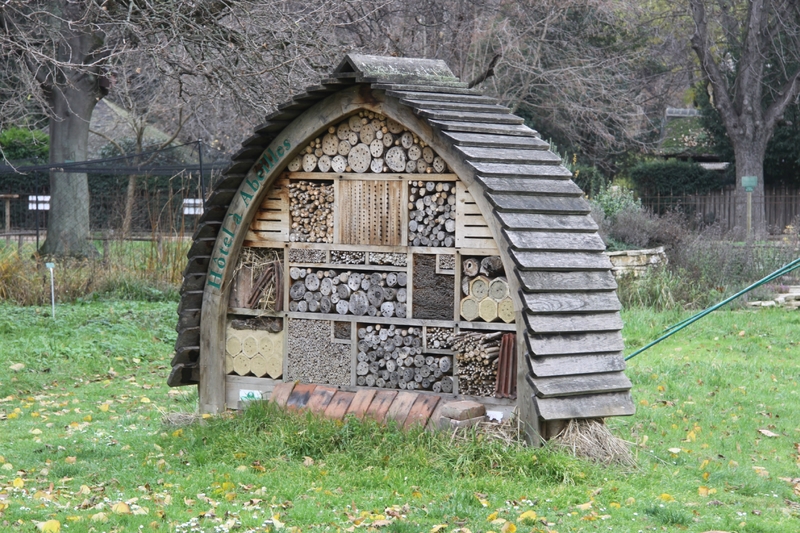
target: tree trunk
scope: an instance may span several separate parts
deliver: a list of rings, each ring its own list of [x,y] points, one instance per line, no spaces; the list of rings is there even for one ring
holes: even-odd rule
[[[767,225],[766,221],[763,164],[765,155],[766,143],[741,141],[733,143],[736,169],[736,187],[735,191],[736,205],[735,219],[736,233],[740,238],[754,239],[764,239],[767,234]],[[752,208],[751,223],[752,233],[747,236],[747,198],[748,194],[744,189],[742,182],[743,176],[757,176],[757,185],[752,194]]]
[[[47,237],[40,251],[43,255],[96,256],[98,252],[90,241],[90,200],[87,174],[50,171],[50,210],[47,227]],[[51,164],[86,160],[90,117],[96,103],[94,91],[78,87],[59,86],[52,93],[51,100],[53,116],[50,120],[50,155],[49,160]]]
[[[138,175],[130,175],[128,181],[122,228],[122,238],[126,239],[130,237],[131,232],[133,209],[134,209],[137,179]]]

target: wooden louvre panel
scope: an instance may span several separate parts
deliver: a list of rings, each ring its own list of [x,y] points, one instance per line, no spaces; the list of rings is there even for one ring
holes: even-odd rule
[[[465,185],[459,181],[456,185],[456,246],[460,248],[482,248],[492,250],[496,247],[491,231],[477,204]]]
[[[290,221],[288,187],[289,183],[288,179],[281,179],[274,184],[262,202],[251,224],[245,237],[244,246],[257,246],[263,242],[287,242],[289,238]]]
[[[338,209],[337,242],[343,244],[398,246],[404,244],[402,238],[403,229],[402,214],[403,207],[402,196],[404,182],[399,180],[395,181],[381,180],[340,180],[337,199]]]

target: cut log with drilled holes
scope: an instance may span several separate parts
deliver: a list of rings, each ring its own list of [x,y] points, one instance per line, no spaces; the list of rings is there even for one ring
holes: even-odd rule
[[[459,394],[482,396],[494,396],[497,379],[498,361],[500,352],[502,332],[462,332],[453,336],[452,345],[457,363]]]
[[[275,331],[270,322],[259,321],[257,325],[235,320],[229,323],[226,332],[226,374],[236,374],[241,376],[252,375],[277,379],[283,374],[283,335],[281,330]],[[252,327],[268,328],[270,329],[250,329]],[[244,326],[248,329],[236,329]]]

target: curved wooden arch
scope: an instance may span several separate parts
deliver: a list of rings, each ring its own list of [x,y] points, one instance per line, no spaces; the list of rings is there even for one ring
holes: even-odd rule
[[[516,313],[519,410],[530,434],[543,434],[539,422],[634,413],[629,382],[623,373],[621,323],[611,270],[585,200],[556,155],[509,110],[466,88],[454,78],[442,80],[442,62],[349,56],[339,66],[339,77],[298,97],[277,112],[247,140],[209,201],[194,240],[182,290],[178,340],[169,385],[199,383],[201,410],[214,413],[225,409],[224,330],[232,266],[227,258],[239,257],[246,230],[262,199],[291,159],[311,140],[333,123],[363,109],[380,113],[408,127],[438,153],[464,182],[489,225],[506,270]],[[434,64],[435,79],[426,79],[426,68],[414,73],[385,73],[387,63],[413,72],[412,61]]]

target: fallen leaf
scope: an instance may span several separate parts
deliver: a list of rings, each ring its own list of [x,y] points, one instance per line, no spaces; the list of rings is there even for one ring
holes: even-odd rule
[[[771,431],[767,429],[759,429],[758,432],[767,437],[773,438],[775,437],[779,437],[780,435]]]
[[[140,400],[141,403],[151,403],[151,400],[149,398],[145,397],[141,397]]]
[[[102,512],[100,512],[90,516],[90,520],[97,522],[104,522],[108,521],[108,517],[106,513]]]
[[[439,524],[435,525],[431,528],[430,533],[437,533],[442,530],[447,528],[447,524]]]
[[[109,409],[109,404],[105,403],[104,403],[99,406],[99,410],[102,412],[107,412]]]
[[[666,502],[670,502],[675,501],[673,497],[670,494],[666,493],[662,493],[660,496],[661,499]]]
[[[487,517],[487,521],[490,522],[491,522],[496,519],[497,519],[498,515],[498,513],[497,512],[493,512]]]
[[[127,503],[123,502],[118,502],[111,507],[111,511],[116,514],[131,514],[131,508]]]
[[[75,464],[77,460],[75,456],[69,456],[65,458],[65,462],[68,464]]]
[[[769,473],[764,467],[758,466],[754,466],[752,467],[756,474],[762,477],[769,477]]]
[[[30,430],[29,434],[30,433],[34,435],[38,435],[42,434],[42,431],[40,429],[36,428],[35,428],[31,430]]]
[[[37,523],[38,529],[44,533],[59,533],[61,530],[61,523],[57,520],[48,520],[48,521]]]
[[[586,511],[592,508],[592,502],[587,502],[587,503],[576,505],[577,510]]]
[[[620,509],[621,508],[621,504],[617,502],[612,502],[608,505],[612,508],[616,509]]]
[[[511,522],[506,522],[501,529],[501,533],[515,533],[517,530],[516,526]]]
[[[525,524],[526,525],[533,525],[537,518],[537,512],[530,510],[524,512],[518,517],[517,521]]]
[[[308,456],[304,456],[304,463],[303,461],[304,466],[308,467],[313,465],[314,463],[314,459]]]
[[[678,454],[683,450],[680,448],[669,448],[668,451],[673,454]]]
[[[24,481],[22,478],[18,477],[13,480],[12,485],[15,488],[23,488],[24,486]]]
[[[381,520],[376,520],[371,523],[369,527],[384,527],[389,525],[393,522],[392,521],[387,519],[379,519]]]
[[[25,365],[21,363],[17,363],[9,366],[9,369],[15,372],[19,372],[25,368]]]

